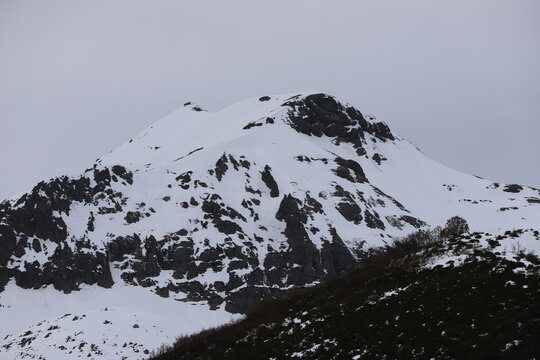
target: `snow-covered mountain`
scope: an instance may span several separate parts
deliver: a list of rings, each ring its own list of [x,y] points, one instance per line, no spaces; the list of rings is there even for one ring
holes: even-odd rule
[[[41,182],[26,194],[0,203],[0,346],[0,360],[26,356],[37,358],[144,358],[152,348],[177,336],[228,321],[262,299],[290,289],[322,282],[354,267],[361,250],[381,245],[420,228],[442,224],[453,215],[465,217],[473,230],[496,234],[513,229],[540,229],[540,190],[529,187],[496,183],[451,170],[426,157],[415,146],[391,132],[388,126],[325,94],[275,95],[249,99],[217,112],[208,112],[190,102],[151,126],[125,144],[96,161],[94,165],[79,176],[64,176]],[[538,236],[528,236],[524,246],[539,248]],[[185,327],[171,326],[184,318]]]

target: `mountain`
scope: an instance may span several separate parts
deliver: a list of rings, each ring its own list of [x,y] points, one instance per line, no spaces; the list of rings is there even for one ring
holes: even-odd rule
[[[5,324],[0,331],[0,355],[66,358],[144,358],[152,349],[181,335],[236,319],[263,299],[330,280],[356,267],[359,259],[369,248],[382,246],[416,230],[441,225],[454,214],[466,218],[472,230],[497,235],[509,230],[540,228],[540,190],[516,184],[501,184],[453,171],[427,158],[413,145],[392,132],[388,126],[327,94],[310,94],[267,96],[247,100],[217,112],[209,112],[189,102],[97,161],[81,175],[59,177],[38,183],[29,193],[0,203],[0,321]],[[540,250],[538,236],[517,237],[521,246]]]

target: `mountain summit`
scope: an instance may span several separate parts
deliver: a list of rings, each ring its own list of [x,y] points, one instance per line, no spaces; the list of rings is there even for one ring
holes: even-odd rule
[[[261,301],[289,289],[318,284],[354,268],[362,251],[386,244],[413,231],[442,224],[454,214],[466,218],[473,230],[496,234],[509,230],[538,228],[540,216],[540,190],[514,184],[500,184],[457,172],[430,160],[413,145],[392,132],[387,125],[326,94],[272,95],[247,100],[217,112],[209,112],[189,102],[100,159],[80,176],[63,176],[38,183],[30,192],[0,204],[0,321],[19,320],[1,330],[0,351],[39,356],[45,352],[61,358],[74,358],[81,354],[105,358],[144,357],[152,348],[182,332],[187,333],[224,322]],[[173,328],[168,318],[196,312],[183,329]],[[538,236],[527,236],[525,246],[538,247]],[[129,330],[107,325],[128,322]]]

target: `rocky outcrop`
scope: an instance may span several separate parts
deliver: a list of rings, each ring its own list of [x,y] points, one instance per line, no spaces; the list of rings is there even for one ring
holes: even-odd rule
[[[336,144],[344,142],[352,144],[356,149],[358,155],[364,155],[366,152],[362,141],[367,133],[382,141],[392,140],[396,139],[386,124],[381,122],[368,122],[358,110],[352,107],[343,105],[332,97],[325,94],[313,94],[303,98],[293,97],[283,105],[289,106],[293,109],[289,113],[290,124],[295,130],[304,134],[318,137],[325,136],[333,138]]]
[[[522,191],[523,189],[523,187],[519,185],[515,184],[509,184],[504,187],[503,191],[511,193],[518,193]]]
[[[100,249],[83,236],[77,239],[70,238],[69,230],[64,220],[64,216],[69,216],[73,204],[84,204],[88,206],[96,206],[100,204],[113,204],[121,209],[122,194],[113,190],[111,184],[121,182],[128,184],[133,184],[133,174],[121,166],[114,166],[112,177],[109,168],[92,168],[79,178],[59,177],[46,182],[40,182],[28,193],[19,198],[12,207],[8,201],[1,204],[0,233],[0,291],[9,278],[13,278],[20,287],[37,289],[43,286],[52,285],[57,289],[66,292],[78,290],[81,283],[106,287],[110,287],[113,283],[110,270],[109,255],[105,249]],[[29,253],[43,253],[47,260],[42,262],[27,260]],[[88,233],[94,231],[94,213],[91,211],[86,227]],[[112,207],[114,212],[119,211]]]
[[[278,197],[279,195],[279,189],[277,183],[272,175],[271,170],[271,169],[267,164],[261,174],[262,180],[269,189],[270,191],[270,196],[273,197]]]
[[[53,285],[55,289],[63,291],[67,293],[79,289],[80,284],[87,284],[91,285],[96,284],[103,287],[109,287],[113,285],[107,254],[103,252],[86,252],[87,247],[83,244],[77,243],[76,252],[72,251],[69,247],[63,246],[58,246],[48,262],[41,266],[37,261],[24,263],[24,268],[12,269],[9,271],[15,279],[17,285],[23,288],[29,288],[38,289],[45,285]]]

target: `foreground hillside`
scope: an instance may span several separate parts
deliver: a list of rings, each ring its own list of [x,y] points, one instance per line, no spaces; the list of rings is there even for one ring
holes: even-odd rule
[[[419,246],[413,242],[406,241],[376,252],[365,260],[361,266],[344,277],[316,287],[292,294],[280,300],[263,303],[248,313],[247,318],[239,322],[179,339],[175,346],[154,359],[158,360],[199,359],[482,359],[535,359],[540,353],[538,338],[540,331],[540,262],[538,257],[515,245],[527,237],[538,240],[538,233],[517,231],[498,237],[480,234]]]

